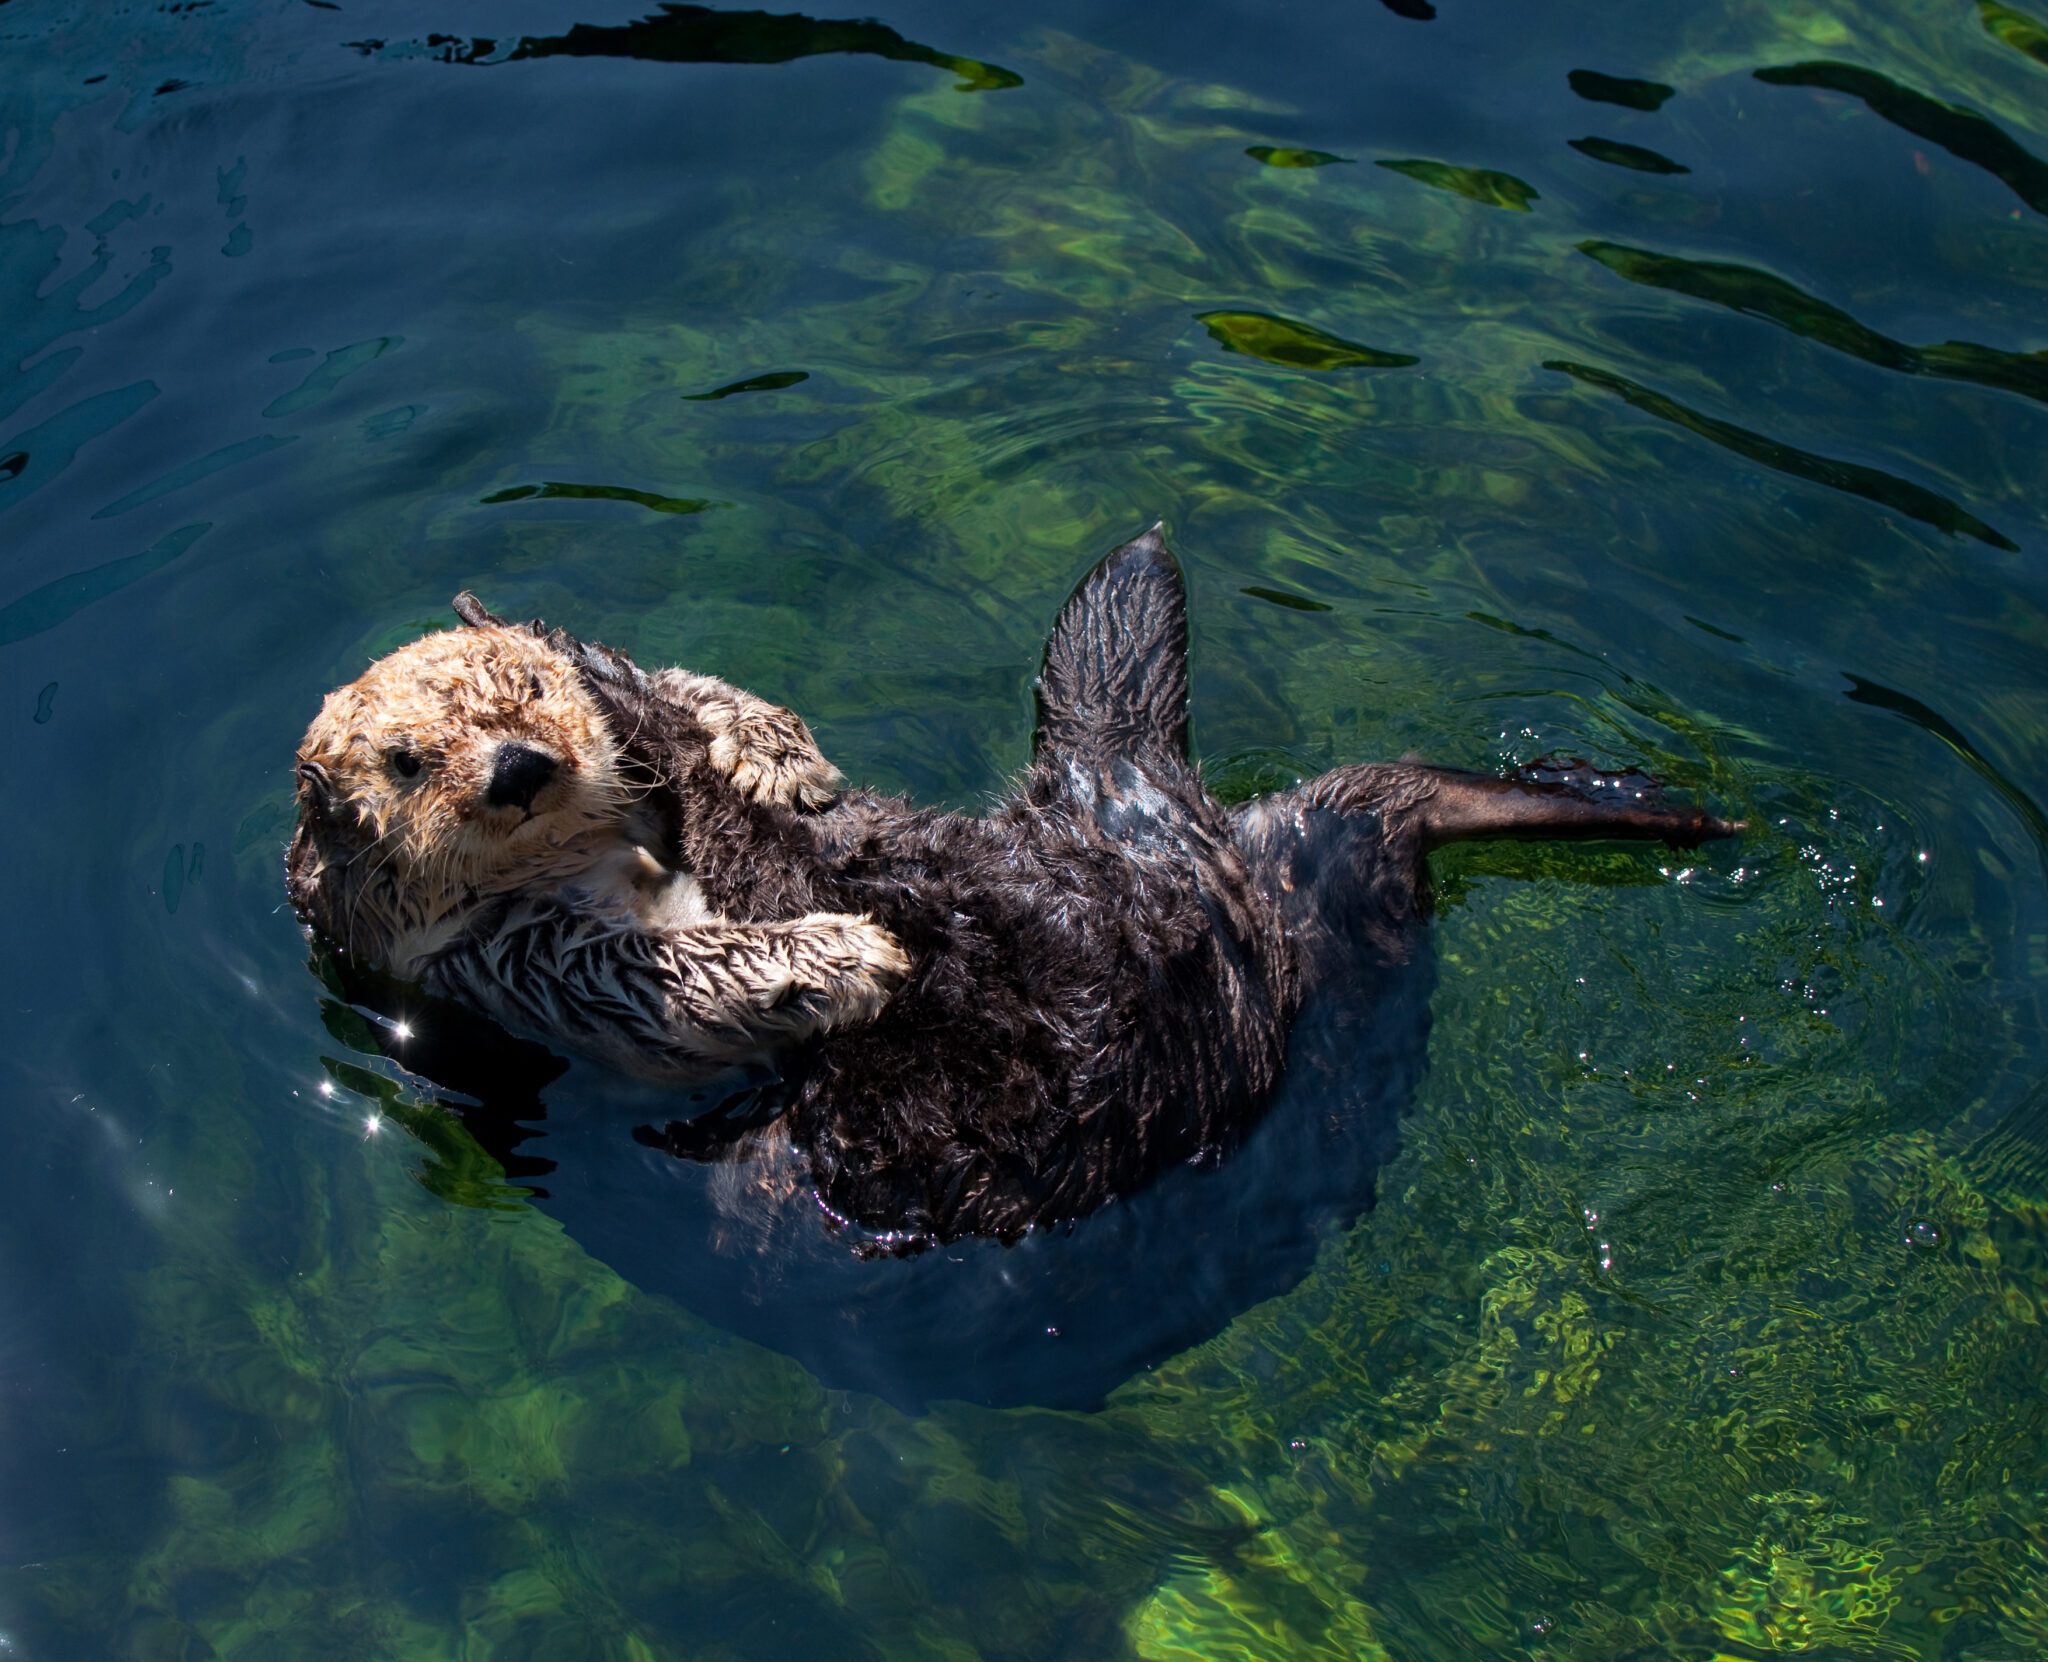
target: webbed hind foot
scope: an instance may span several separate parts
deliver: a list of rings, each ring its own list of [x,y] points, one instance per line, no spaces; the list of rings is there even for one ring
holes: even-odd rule
[[[1334,769],[1284,795],[1302,806],[1347,813],[1372,812],[1413,829],[1424,851],[1453,842],[1489,838],[1659,840],[1684,849],[1741,833],[1745,822],[1722,819],[1697,806],[1666,806],[1659,781],[1636,770],[1599,771],[1582,762],[1545,759],[1506,777],[1406,763],[1356,765]]]

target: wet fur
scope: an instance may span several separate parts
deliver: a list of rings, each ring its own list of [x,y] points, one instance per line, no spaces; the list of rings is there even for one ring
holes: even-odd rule
[[[869,917],[907,956],[909,975],[865,1016],[820,1024],[784,1049],[777,1148],[787,1140],[828,1215],[857,1229],[863,1250],[908,1251],[973,1233],[1004,1238],[1094,1210],[1176,1162],[1214,1162],[1258,1120],[1283,1069],[1290,1022],[1322,979],[1408,960],[1427,919],[1426,850],[1462,836],[1632,836],[1689,844],[1736,829],[1696,809],[1666,808],[1641,776],[1620,775],[1598,795],[1584,777],[1498,779],[1411,764],[1349,767],[1235,811],[1210,799],[1186,756],[1185,612],[1180,576],[1156,531],[1112,553],[1068,602],[1046,652],[1034,762],[1010,795],[982,819],[918,808],[901,799],[856,790],[818,808],[749,791],[669,685],[617,654],[532,625],[531,634],[576,666],[612,737],[636,832],[665,869],[687,875],[719,927],[771,930],[807,916]],[[664,1022],[659,932],[625,926],[601,936],[577,916],[575,893],[510,886],[427,966],[429,983],[580,1047],[616,1057],[660,1040]],[[731,1159],[759,1141],[757,1123],[727,1125],[714,1115],[648,1134],[678,1156]],[[621,998],[593,1000],[561,984],[564,939],[587,932],[590,975]]]
[[[647,806],[652,781],[635,771],[583,672],[592,651],[489,619],[471,602],[466,628],[416,640],[327,697],[297,754],[299,824],[288,855],[288,888],[301,913],[347,954],[518,1025],[550,1032],[627,1070],[669,1077],[801,1040],[837,1023],[871,1018],[910,967],[894,941],[865,918],[820,912],[738,924],[708,907],[695,880],[654,853],[668,839]],[[839,780],[797,717],[711,678],[671,671],[639,679],[662,724],[667,752],[716,777],[740,800],[777,804],[826,802]],[[508,744],[545,757],[553,771],[528,803],[492,805],[493,767]]]

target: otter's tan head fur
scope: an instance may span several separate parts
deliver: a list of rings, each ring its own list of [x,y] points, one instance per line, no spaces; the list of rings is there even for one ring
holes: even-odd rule
[[[358,680],[329,694],[297,753],[299,826],[288,858],[293,902],[347,952],[403,974],[446,924],[488,895],[562,880],[586,868],[615,842],[628,793],[620,780],[618,747],[570,658],[527,631],[491,623],[429,635],[376,662]]]

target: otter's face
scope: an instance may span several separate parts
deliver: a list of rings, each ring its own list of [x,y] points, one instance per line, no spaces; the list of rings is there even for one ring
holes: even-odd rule
[[[297,754],[299,825],[289,860],[292,899],[346,949],[399,971],[435,923],[479,897],[565,877],[586,866],[621,819],[624,799],[617,746],[569,658],[529,633],[493,623],[429,635],[377,662],[358,680],[329,694]]]

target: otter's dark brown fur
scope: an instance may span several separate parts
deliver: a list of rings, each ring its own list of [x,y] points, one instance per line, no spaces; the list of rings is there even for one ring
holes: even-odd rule
[[[1306,995],[1341,964],[1406,961],[1428,916],[1425,852],[1442,842],[1474,836],[1655,838],[1688,846],[1738,829],[1695,808],[1664,807],[1650,782],[1630,774],[1602,797],[1572,779],[1497,778],[1408,764],[1347,767],[1233,811],[1209,797],[1187,755],[1186,621],[1182,580],[1156,529],[1114,551],[1079,587],[1058,621],[1045,656],[1033,763],[1010,796],[982,819],[918,808],[901,799],[854,790],[819,811],[751,797],[709,758],[708,734],[623,655],[530,626],[577,662],[618,746],[622,774],[661,825],[661,859],[693,877],[712,913],[752,925],[822,913],[869,917],[909,954],[911,973],[875,1016],[825,1031],[786,1056],[782,1132],[805,1162],[822,1207],[866,1236],[866,1249],[905,1251],[971,1234],[1003,1237],[1091,1212],[1178,1161],[1215,1161],[1256,1122],[1282,1072],[1290,1023]],[[715,1158],[737,1130],[701,1120],[672,1124],[658,1138],[676,1154]],[[440,980],[456,987],[489,965],[462,971],[444,955]]]

